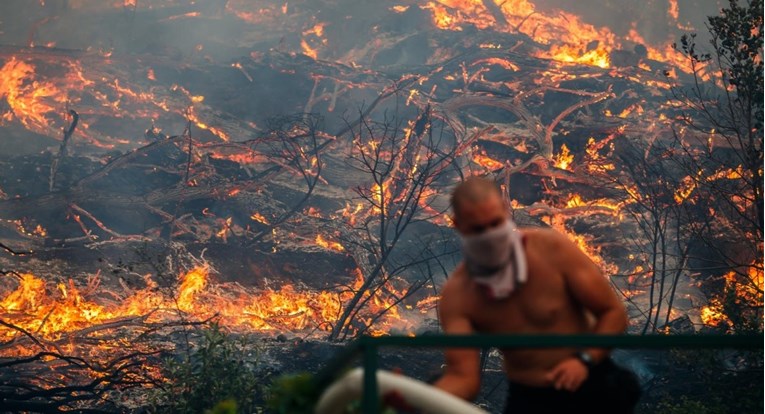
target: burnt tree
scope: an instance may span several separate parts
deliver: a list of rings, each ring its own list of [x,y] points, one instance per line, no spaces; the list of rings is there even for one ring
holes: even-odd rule
[[[406,126],[398,119],[386,117],[382,122],[375,122],[363,116],[357,126],[351,130],[352,150],[349,161],[352,167],[366,178],[367,185],[355,189],[366,212],[354,227],[354,231],[361,235],[359,241],[353,243],[367,258],[364,269],[364,282],[354,293],[352,299],[345,303],[343,311],[329,335],[330,339],[342,339],[351,334],[360,310],[365,307],[376,291],[383,288],[390,279],[410,268],[434,260],[447,253],[437,253],[425,243],[420,251],[403,254],[399,251],[411,225],[434,218],[439,212],[427,212],[429,192],[437,188],[439,179],[452,167],[457,147],[455,140],[447,133],[444,124],[434,118],[431,108],[427,108]],[[411,294],[424,283],[425,279],[408,287],[407,294]],[[360,333],[369,328],[367,323]]]
[[[730,272],[722,292],[710,294],[722,302],[731,323],[739,329],[762,329],[763,219],[763,29],[762,0],[744,1],[730,0],[719,16],[709,17],[707,27],[711,36],[710,49],[697,44],[695,34],[682,36],[679,48],[687,58],[693,70],[693,83],[689,86],[674,86],[671,92],[683,109],[674,138],[682,152],[674,159],[686,175],[688,189],[702,213],[693,227],[694,236],[702,241],[704,252],[697,259],[697,266]],[[751,300],[742,302],[735,291],[743,289],[750,291]]]

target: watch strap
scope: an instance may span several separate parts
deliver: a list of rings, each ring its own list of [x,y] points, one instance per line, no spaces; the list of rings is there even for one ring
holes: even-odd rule
[[[595,362],[593,356],[589,353],[585,351],[580,351],[575,354],[576,358],[580,360],[588,369],[591,369],[595,364]]]

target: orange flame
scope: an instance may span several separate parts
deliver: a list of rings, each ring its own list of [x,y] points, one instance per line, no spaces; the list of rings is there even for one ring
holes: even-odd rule
[[[669,0],[669,4],[668,15],[676,22],[679,18],[679,6],[677,0]]]
[[[504,167],[504,163],[496,160],[488,156],[485,151],[478,152],[474,151],[472,161],[490,171],[497,170]]]
[[[13,324],[49,339],[59,338],[65,334],[122,317],[150,315],[152,321],[165,320],[174,316],[173,308],[179,310],[196,319],[206,319],[217,316],[223,324],[235,329],[274,331],[296,331],[308,329],[328,330],[338,320],[344,305],[364,283],[363,274],[357,268],[352,285],[344,290],[313,291],[287,283],[278,289],[253,289],[230,283],[212,283],[210,279],[210,266],[202,265],[180,275],[176,294],[166,291],[162,294],[149,276],[145,276],[146,288],[138,291],[129,291],[128,296],[116,303],[108,305],[86,298],[95,294],[100,283],[98,277],[89,278],[86,294],[70,280],[68,284],[60,283],[50,290],[45,282],[31,274],[20,275],[18,286],[0,298],[0,309]],[[415,327],[405,317],[406,310],[396,299],[405,295],[389,282],[375,292],[366,292],[364,298],[369,304],[360,317],[372,326],[370,333],[381,334],[394,327],[409,331]],[[436,299],[429,299],[411,311],[410,316],[429,311],[425,304],[431,304]],[[0,338],[11,339],[19,332],[0,326]],[[374,321],[374,317],[383,312],[388,312]]]
[[[249,217],[253,220],[259,222],[268,226],[269,222],[267,218],[258,212],[255,212]]]
[[[552,45],[548,53],[539,53],[538,57],[548,58],[565,63],[572,63],[596,66],[603,68],[608,68],[611,64],[610,55],[607,50],[599,49],[586,51],[579,46],[565,45]]]
[[[7,311],[20,311],[37,307],[39,299],[43,299],[38,294],[44,290],[44,282],[30,274],[22,274],[20,284],[18,288],[3,299],[0,303],[0,307]]]
[[[0,120],[8,121],[17,120],[28,129],[39,132],[46,131],[50,122],[50,116],[58,111],[61,111],[68,100],[66,94],[51,82],[36,79],[35,68],[33,64],[12,57],[0,70],[0,99],[4,98],[7,102],[10,109],[6,112],[0,115]]]
[[[351,207],[350,203],[346,202],[346,205],[344,209],[340,211],[341,217],[345,218],[351,226],[355,226],[357,222],[359,215],[364,208],[364,204],[360,202],[356,204],[356,206]]]
[[[690,176],[684,177],[679,186],[676,190],[674,194],[674,199],[677,204],[681,204],[689,198],[695,190],[697,186],[694,178]]]
[[[603,209],[609,210],[614,212],[614,214],[618,214],[621,209],[621,204],[612,201],[607,199],[599,199],[588,201],[584,201],[580,194],[573,194],[569,199],[566,204],[566,208],[587,207],[599,207]]]
[[[596,27],[583,21],[579,16],[560,10],[550,13],[540,12],[530,0],[519,0],[495,1],[503,16],[494,15],[486,8],[484,0],[434,0],[420,7],[431,12],[433,24],[443,30],[461,31],[463,26],[473,25],[479,29],[492,28],[503,31],[518,31],[531,37],[539,44],[548,45],[550,49],[537,51],[536,56],[564,63],[589,65],[607,68],[611,66],[610,55],[612,51],[623,48],[631,43],[643,44],[648,50],[648,58],[672,64],[690,73],[689,61],[682,54],[672,48],[672,40],[668,41],[659,48],[651,47],[639,33],[633,28],[625,38],[619,38],[613,31],[606,27]],[[668,13],[676,22],[679,15],[679,10],[676,0],[670,0]],[[505,22],[497,22],[498,16]]]
[[[333,250],[340,252],[344,252],[345,250],[344,246],[338,242],[326,240],[321,234],[317,234],[315,241],[316,245],[317,245],[326,249]]]
[[[565,235],[574,243],[595,263],[603,270],[606,275],[615,273],[619,270],[614,264],[607,262],[602,256],[600,252],[600,248],[591,244],[591,237],[576,233],[572,231],[566,226],[565,219],[560,216],[554,216],[545,219],[553,229]]]
[[[564,143],[561,147],[560,153],[554,156],[553,163],[554,166],[560,169],[567,170],[571,170],[574,159],[574,155],[573,155]]]
[[[385,182],[383,182],[382,185],[374,184],[371,189],[371,195],[375,205],[372,210],[376,213],[379,213],[383,210],[387,208],[388,204],[392,201],[392,195],[390,191],[389,185]]]
[[[194,297],[207,286],[208,268],[204,267],[200,267],[194,269],[182,276],[179,290],[178,301],[178,306],[181,310],[190,311],[194,309]]]
[[[762,268],[757,263],[753,263],[748,268],[746,275],[742,275],[734,271],[729,272],[724,276],[725,284],[725,291],[734,292],[735,302],[751,309],[755,309],[759,312],[763,305],[763,291],[765,279]],[[730,327],[734,324],[726,314],[724,305],[719,298],[712,298],[707,306],[704,306],[701,310],[700,316],[703,323],[710,326],[718,326],[723,323],[727,323]]]

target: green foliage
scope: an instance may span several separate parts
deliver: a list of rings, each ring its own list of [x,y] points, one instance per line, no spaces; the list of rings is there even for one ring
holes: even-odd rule
[[[703,401],[691,400],[685,397],[681,397],[678,401],[672,402],[667,401],[660,403],[657,407],[656,412],[664,414],[726,414],[727,412],[724,406],[718,403],[710,403],[710,401]]]
[[[648,388],[653,389],[645,402],[648,403],[641,412],[679,414],[731,414],[763,412],[763,389],[762,384],[763,354],[761,350],[751,351],[699,349],[697,350],[673,350],[663,353],[662,371],[657,371],[655,381]]]
[[[755,122],[754,128],[761,130],[763,115],[763,62],[762,58],[763,40],[763,0],[748,0],[742,7],[739,0],[728,0],[729,8],[722,8],[720,16],[711,16],[708,20],[708,28],[712,37],[711,42],[713,49],[711,53],[699,51],[695,41],[695,34],[685,35],[681,37],[681,47],[683,52],[697,63],[715,63],[725,84],[734,87],[738,98],[744,100],[741,104],[752,108],[754,112],[743,114]]]
[[[729,83],[736,88],[738,96],[745,99],[752,99],[751,103],[757,112],[751,114],[752,119],[757,123],[756,128],[761,129],[763,116],[763,63],[762,59],[763,37],[762,27],[763,23],[763,0],[751,0],[741,7],[738,0],[729,0],[729,8],[722,9],[720,16],[709,17],[709,29],[713,36],[713,44],[721,65],[724,69],[724,76]]]
[[[323,390],[322,385],[326,386],[327,384],[317,384],[313,376],[307,373],[301,373],[297,374],[290,374],[281,376],[275,379],[269,388],[267,406],[271,413],[280,414],[311,413]],[[350,402],[344,413],[351,414],[356,414],[361,413],[361,399]],[[394,414],[397,412],[389,407],[381,406],[381,414]]]
[[[231,337],[216,324],[204,330],[201,345],[182,360],[167,360],[161,370],[167,382],[155,395],[154,412],[185,414],[208,412],[214,414],[251,413],[255,399],[261,391],[260,382],[254,368],[250,365],[246,355],[253,352],[253,346],[244,339]]]
[[[729,284],[725,288],[722,294],[722,311],[726,316],[732,325],[729,330],[738,333],[760,333],[763,327],[762,294],[758,294],[756,298],[751,298],[747,300],[741,297],[735,287]]]
[[[211,410],[206,410],[205,414],[237,414],[237,404],[235,400],[224,400],[219,403]]]
[[[320,391],[311,374],[305,373],[300,373],[281,376],[275,379],[269,388],[267,404],[268,408],[277,414],[308,413],[312,412],[314,405],[320,396]]]
[[[686,106],[685,121],[691,128],[710,134],[707,149],[700,151],[684,143],[682,148],[693,156],[687,161],[681,161],[688,176],[703,177],[694,181],[696,194],[693,218],[695,237],[709,249],[702,261],[702,267],[728,269],[732,272],[724,287],[710,294],[710,299],[720,304],[729,324],[724,327],[736,332],[762,331],[762,246],[765,206],[763,199],[763,105],[764,101],[763,54],[763,0],[728,0],[720,15],[708,17],[711,49],[697,46],[695,34],[683,35],[679,48],[689,59],[694,70],[695,82],[689,86],[673,88],[673,94]],[[728,179],[708,179],[718,173],[734,170],[738,173],[727,175]]]

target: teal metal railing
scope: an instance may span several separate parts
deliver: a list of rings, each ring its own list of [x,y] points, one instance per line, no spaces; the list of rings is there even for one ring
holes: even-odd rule
[[[360,355],[364,370],[363,385],[362,410],[364,414],[377,414],[380,408],[376,373],[378,366],[378,349],[385,347],[455,348],[500,348],[504,349],[521,348],[555,348],[559,347],[580,348],[590,347],[632,349],[701,349],[706,348],[763,349],[763,334],[757,335],[647,335],[643,336],[631,335],[473,335],[465,336],[443,335],[431,335],[415,337],[394,336],[372,337],[362,337],[351,343],[316,376],[316,380],[320,387],[327,387],[347,367]]]

